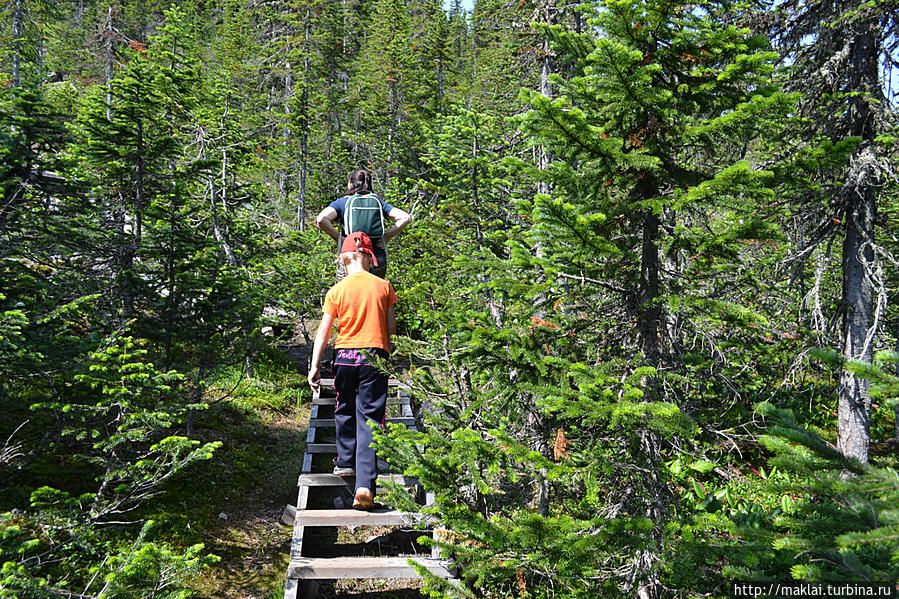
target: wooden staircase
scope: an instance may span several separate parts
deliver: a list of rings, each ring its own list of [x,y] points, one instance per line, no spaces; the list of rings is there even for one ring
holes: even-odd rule
[[[311,509],[310,492],[323,493],[328,504],[339,502],[341,497],[352,496],[355,478],[331,475],[332,461],[326,458],[314,458],[319,455],[336,456],[336,443],[319,440],[334,429],[333,409],[337,402],[332,379],[323,379],[319,392],[314,393],[302,467],[298,482],[297,507],[288,506],[281,520],[287,523],[293,522],[293,534],[285,587],[284,599],[316,599],[319,580],[346,579],[411,579],[420,577],[417,571],[408,563],[410,558],[433,574],[448,579],[455,579],[451,562],[441,558],[435,547],[430,554],[367,556],[315,557],[304,552],[304,534],[308,527],[393,526],[424,530],[428,523],[426,515],[415,512],[405,512],[384,508],[367,511],[348,509]],[[389,382],[387,422],[402,424],[412,429],[416,426],[409,396],[399,381],[392,378]],[[393,481],[411,489],[420,502],[430,503],[430,494],[423,494],[418,482],[398,474],[378,475],[378,482]]]

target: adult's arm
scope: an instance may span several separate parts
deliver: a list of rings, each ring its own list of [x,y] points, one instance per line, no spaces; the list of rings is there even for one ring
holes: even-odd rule
[[[311,388],[315,391],[319,390],[321,377],[320,368],[322,356],[329,337],[331,332],[334,316],[325,312],[316,333],[308,377],[308,381]]]
[[[394,222],[394,226],[384,233],[384,240],[387,241],[398,233],[412,221],[412,216],[408,213],[394,206],[387,216]]]
[[[338,213],[333,207],[329,206],[321,211],[315,219],[315,223],[318,228],[326,233],[336,241],[339,240],[339,233],[332,223],[338,218]]]

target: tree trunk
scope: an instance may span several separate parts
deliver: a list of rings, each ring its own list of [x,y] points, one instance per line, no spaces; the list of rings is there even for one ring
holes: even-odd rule
[[[305,21],[303,49],[304,55],[303,76],[304,78],[300,109],[303,111],[300,144],[300,168],[298,186],[297,209],[297,229],[304,232],[306,226],[306,188],[308,173],[309,112],[308,91],[310,83],[310,64],[311,8],[307,5]]]
[[[849,99],[848,134],[862,138],[862,142],[851,159],[846,181],[837,198],[844,210],[845,232],[843,255],[842,305],[843,310],[842,359],[871,363],[873,359],[873,341],[876,325],[874,287],[872,276],[874,269],[874,231],[877,215],[876,187],[878,158],[873,141],[877,134],[874,114],[870,103],[879,89],[879,24],[871,20],[856,22],[849,49],[850,80],[847,88],[855,93]],[[867,463],[869,457],[871,402],[868,392],[870,382],[843,368],[840,382],[838,402],[838,448],[845,455]]]
[[[290,101],[293,91],[292,65],[289,60],[285,63],[284,93],[283,100],[284,110],[287,120],[283,127],[283,134],[285,142],[289,143],[292,138],[292,132],[289,125],[290,116],[291,112]],[[279,206],[284,206],[288,204],[289,200],[289,193],[288,189],[289,183],[289,174],[284,167],[279,170]]]
[[[396,139],[398,134],[399,124],[399,92],[396,79],[397,74],[394,72],[388,77],[389,97],[389,112],[390,114],[388,132],[388,142],[387,165],[386,171],[388,182],[394,174],[395,147],[398,145]]]
[[[44,40],[43,34],[39,32],[36,43],[36,63],[35,68],[36,78],[36,85],[39,86],[43,84],[45,75],[43,70],[44,66],[45,53]]]
[[[135,190],[134,203],[135,221],[133,234],[136,248],[140,246],[142,235],[142,216],[144,205],[144,187],[145,165],[143,130],[143,122],[137,121],[137,138],[136,145],[137,157],[137,165],[135,181]]]
[[[113,34],[112,29],[113,9],[111,5],[108,9],[107,19],[104,32],[104,45],[105,69],[104,73],[106,90],[106,101],[107,105],[106,112],[106,117],[108,121],[112,122],[112,87],[113,69],[112,40]]]
[[[165,364],[164,371],[170,371],[173,365],[173,353],[176,333],[175,324],[178,300],[176,296],[177,288],[176,253],[176,241],[178,222],[177,208],[173,198],[169,216],[169,235],[165,268],[166,276],[166,295],[164,322],[165,330],[165,339],[164,346]]]
[[[214,235],[226,256],[227,262],[230,266],[237,266],[237,260],[228,240],[228,237],[221,223],[218,211],[217,205],[215,180],[211,175],[208,182],[210,190],[210,205],[212,217]],[[226,154],[223,150],[222,176],[224,182],[226,175]],[[223,186],[222,192],[224,200],[225,189]]]
[[[542,45],[541,66],[539,85],[539,92],[544,96],[548,98],[552,97],[553,90],[550,82],[551,60],[551,50],[548,39],[544,38]],[[551,157],[545,146],[540,145],[537,149],[538,155],[538,166],[541,172],[548,170],[551,161]],[[537,194],[550,194],[550,189],[549,184],[542,180],[537,183]],[[544,22],[549,25],[553,24],[550,16],[548,6],[544,6]]]
[[[659,338],[658,334],[661,312],[659,306],[652,304],[659,294],[659,258],[658,241],[660,229],[660,217],[651,210],[646,210],[643,215],[640,282],[637,298],[638,305],[637,310],[639,346],[647,363],[651,365],[657,365],[659,360]]]
[[[855,203],[847,207],[846,217],[846,234],[843,246],[843,287],[842,291],[843,317],[843,342],[842,355],[845,360],[871,362],[873,358],[873,340],[875,324],[874,291],[869,271],[874,268],[874,225],[876,217],[876,202],[873,186],[865,185]],[[838,447],[844,455],[867,462],[870,440],[870,418],[871,402],[868,392],[870,382],[844,368],[841,374],[838,405]],[[849,178],[870,179],[874,176],[865,164],[873,159],[873,149],[854,156]]]
[[[479,148],[477,130],[476,126],[472,141],[472,154],[473,164],[471,176],[471,184],[472,204],[475,214],[474,222],[477,246],[479,251],[483,251],[483,239],[481,225],[481,217],[479,203],[479,167],[478,162]]]
[[[24,17],[24,0],[16,0],[14,6],[13,29],[13,50],[12,54],[13,64],[13,83],[14,87],[19,87],[21,82],[21,63],[22,41]]]
[[[537,409],[531,409],[528,416],[528,425],[535,441],[534,450],[545,456],[551,455],[551,448],[548,442],[548,432],[544,423],[538,416]],[[545,517],[549,515],[551,489],[546,468],[541,468],[536,477],[536,503],[535,508],[538,514]],[[548,99],[554,95],[550,80],[550,74],[552,65],[551,56],[551,49],[548,38],[544,38],[542,43],[541,66],[539,84],[539,92]],[[537,147],[538,157],[538,166],[541,173],[545,172],[549,169],[552,158],[550,153],[544,145]],[[549,298],[542,294],[534,300],[534,304],[537,309],[535,316],[542,318],[547,314],[544,308]],[[536,193],[546,195],[551,194],[551,186],[542,176],[537,185]],[[543,8],[544,23],[552,25],[553,17],[550,11],[550,6],[547,2]],[[543,257],[545,250],[544,246],[538,243],[535,251],[538,257]],[[533,399],[528,402],[533,404]]]
[[[437,106],[437,115],[443,115],[443,111],[445,78],[444,60],[442,57],[437,60],[437,88],[436,92]]]
[[[144,185],[145,165],[143,131],[143,125],[142,121],[137,121],[136,126],[137,131],[136,148],[136,169],[134,187],[133,205],[134,219],[132,224],[131,243],[124,249],[120,266],[123,277],[121,291],[125,320],[130,319],[134,314],[134,290],[133,277],[134,259],[141,244],[142,232],[142,218],[144,199]]]

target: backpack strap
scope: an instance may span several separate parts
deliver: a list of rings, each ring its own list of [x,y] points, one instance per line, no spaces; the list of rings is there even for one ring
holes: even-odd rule
[[[354,194],[348,198],[344,206],[343,223],[343,231],[344,235],[348,235],[353,230],[350,228],[351,224],[352,205],[353,201],[358,197],[358,194]]]
[[[384,220],[385,215],[384,210],[379,198],[373,194],[370,195],[374,196],[378,200],[379,208],[378,212],[381,224],[382,237],[387,230],[387,228],[385,225],[385,218]]]

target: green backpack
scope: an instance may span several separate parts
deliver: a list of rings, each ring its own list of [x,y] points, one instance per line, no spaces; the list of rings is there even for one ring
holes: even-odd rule
[[[345,235],[358,231],[364,232],[371,238],[378,238],[383,236],[385,230],[383,209],[380,201],[376,195],[372,194],[352,195],[348,200],[344,208],[343,229]]]

